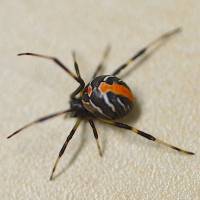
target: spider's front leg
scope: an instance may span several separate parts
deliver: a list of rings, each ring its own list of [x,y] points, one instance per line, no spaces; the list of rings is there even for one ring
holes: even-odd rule
[[[18,54],[18,56],[22,56],[26,55],[31,56],[42,58],[53,61],[55,63],[66,72],[75,80],[80,84],[78,88],[71,94],[71,98],[73,98],[79,93],[82,91],[85,85],[85,83],[83,79],[81,78],[78,65],[76,61],[75,54],[73,51],[74,66],[76,71],[76,75],[72,72],[70,71],[68,67],[67,67],[58,59],[56,57],[44,55],[43,54],[39,54],[26,52],[27,53],[22,53]]]
[[[60,151],[59,152],[58,156],[55,162],[50,176],[50,180],[52,180],[54,175],[54,173],[58,164],[58,163],[60,159],[63,155],[65,151],[67,146],[68,146],[68,144],[74,135],[81,121],[82,120],[78,118],[74,126],[69,134],[66,139]]]
[[[78,88],[70,95],[71,99],[74,99],[76,95],[80,93],[84,88],[85,87],[85,83],[83,79],[81,77],[78,64],[76,60],[76,56],[74,51],[72,54],[73,56],[75,71],[76,69],[77,80],[79,83],[80,84]]]

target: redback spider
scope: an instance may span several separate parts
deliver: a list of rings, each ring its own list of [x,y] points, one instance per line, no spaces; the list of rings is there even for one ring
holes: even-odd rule
[[[135,98],[132,92],[125,82],[120,79],[116,76],[131,63],[139,58],[139,57],[147,55],[154,50],[163,42],[171,36],[177,33],[182,29],[177,28],[162,35],[137,52],[135,55],[126,62],[118,67],[111,75],[105,75],[97,76],[104,64],[104,61],[108,54],[109,48],[105,52],[102,61],[98,66],[92,77],[91,81],[86,85],[80,74],[78,65],[76,59],[75,53],[73,53],[74,66],[76,74],[70,71],[61,61],[54,57],[32,53],[21,53],[17,55],[19,56],[26,55],[39,57],[47,59],[52,61],[60,67],[66,72],[75,80],[80,84],[78,88],[70,95],[70,108],[66,110],[54,113],[40,118],[32,122],[27,124],[10,135],[6,138],[10,138],[20,132],[24,129],[29,127],[37,123],[40,123],[52,118],[69,113],[71,113],[71,117],[76,117],[77,121],[65,141],[62,147],[56,160],[51,173],[50,180],[52,180],[56,167],[66,148],[69,142],[72,138],[76,131],[81,121],[84,120],[88,121],[93,131],[94,137],[95,137],[100,157],[102,155],[102,151],[98,139],[98,134],[93,120],[99,120],[103,122],[120,128],[129,130],[147,139],[158,143],[171,148],[175,150],[185,154],[194,155],[194,153],[189,151],[184,150],[180,148],[167,143],[151,135],[126,124],[116,121],[117,120],[127,115],[132,109]]]

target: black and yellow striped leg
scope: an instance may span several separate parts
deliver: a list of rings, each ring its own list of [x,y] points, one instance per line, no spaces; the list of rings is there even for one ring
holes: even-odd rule
[[[189,151],[184,150],[180,148],[167,143],[159,139],[158,139],[151,135],[137,129],[128,125],[118,122],[111,121],[105,120],[100,120],[108,124],[110,124],[120,128],[126,129],[132,131],[132,132],[137,134],[141,136],[146,138],[147,139],[163,145],[168,147],[185,154],[194,155],[194,153]]]
[[[97,67],[92,77],[93,80],[96,76],[97,76],[104,66],[104,63],[108,56],[110,51],[111,47],[108,45],[105,50],[101,61]]]
[[[112,74],[112,75],[116,75],[118,74],[125,68],[130,64],[132,63],[138,58],[145,55],[149,55],[147,54],[153,51],[151,50],[155,50],[158,47],[165,41],[175,34],[180,32],[181,30],[181,28],[177,27],[179,28],[177,28],[165,33],[156,39],[151,42],[145,47],[140,50],[131,58],[126,62],[118,67]]]
[[[60,159],[64,153],[67,146],[69,142],[72,138],[78,127],[81,121],[81,119],[78,119],[75,124],[73,128],[67,138],[61,149],[57,158],[54,165],[51,173],[50,180],[54,179],[53,178],[53,176],[57,166]]]
[[[33,121],[34,122],[31,122],[25,125],[19,129],[17,130],[13,133],[7,137],[8,139],[17,134],[23,130],[35,124],[40,123],[41,123],[55,117],[65,114],[69,112],[71,112],[71,110],[70,109],[62,111],[47,115],[48,116],[45,116]]]
[[[99,153],[99,154],[102,158],[103,153],[102,155],[102,151],[99,143],[98,137],[98,133],[94,123],[93,120],[89,120],[89,122],[93,130],[93,132],[96,142]]]

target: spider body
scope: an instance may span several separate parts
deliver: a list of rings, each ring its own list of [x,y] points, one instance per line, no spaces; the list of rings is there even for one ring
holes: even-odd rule
[[[84,119],[93,119],[95,118],[94,114],[88,111],[84,106],[82,101],[82,97],[78,97],[80,98],[74,98],[70,100],[70,105],[71,115],[69,116],[77,118],[78,117]]]
[[[89,122],[93,132],[94,138],[95,138],[100,156],[102,156],[102,153],[98,138],[98,133],[94,123],[95,120],[99,120],[105,123],[124,129],[131,131],[135,134],[137,134],[147,139],[158,143],[175,150],[185,154],[193,155],[195,153],[188,151],[184,150],[180,148],[167,143],[153,136],[138,129],[123,123],[115,121],[121,118],[128,114],[132,110],[135,97],[130,89],[125,82],[120,79],[116,76],[125,68],[131,63],[136,60],[143,55],[144,57],[150,55],[151,51],[155,50],[159,45],[171,36],[180,31],[180,28],[177,28],[162,35],[158,38],[150,43],[144,48],[143,48],[134,55],[128,61],[121,65],[110,75],[105,75],[97,76],[101,70],[103,66],[103,60],[107,57],[108,51],[105,52],[102,62],[98,66],[92,77],[92,79],[85,87],[85,83],[80,74],[78,65],[75,56],[75,52],[73,55],[74,62],[74,66],[76,74],[69,70],[61,61],[54,57],[39,54],[31,53],[24,53],[18,54],[19,56],[24,55],[34,56],[50,60],[54,62],[58,66],[71,76],[74,80],[78,82],[79,84],[78,88],[70,95],[70,107],[69,109],[54,113],[40,118],[25,125],[11,134],[6,138],[10,138],[17,134],[23,130],[35,124],[40,123],[52,118],[62,115],[66,114],[71,113],[71,117],[76,117],[77,121],[67,137],[59,153],[54,165],[51,173],[50,180],[52,180],[55,170],[60,158],[62,157],[69,142],[72,138],[76,131],[79,125],[82,120]]]
[[[98,118],[113,119],[111,120],[119,119],[123,117],[129,113],[132,110],[133,106],[133,102],[134,98],[132,92],[125,82],[115,76],[106,75],[102,75],[102,76],[95,77],[92,81],[87,84],[83,91],[82,97],[82,101],[84,108]]]

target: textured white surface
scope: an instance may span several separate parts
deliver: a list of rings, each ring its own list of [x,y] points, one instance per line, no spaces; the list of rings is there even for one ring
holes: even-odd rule
[[[2,0],[0,8],[0,67],[1,71],[0,80],[1,99],[0,104],[1,137],[0,154],[0,198],[4,200],[46,199],[50,200],[61,199],[163,199],[167,200],[176,199],[200,199],[200,159],[199,155],[200,105],[200,47],[199,43],[200,39],[199,15],[200,5],[199,1],[174,0],[164,1],[157,0],[147,1],[136,0],[114,1],[80,1],[48,1],[20,0],[6,1]],[[71,50],[76,50],[83,77],[88,80],[100,59],[104,48],[109,42],[113,47],[107,64],[106,73],[111,72],[135,52],[162,33],[178,26],[182,26],[184,31],[172,39],[139,67],[133,69],[124,79],[136,93],[139,105],[133,119],[128,119],[128,123],[176,145],[197,152],[195,156],[185,156],[136,136],[132,136],[129,132],[104,125],[97,124],[100,137],[103,143],[104,155],[102,159],[98,156],[95,142],[90,127],[81,127],[71,142],[58,168],[56,173],[60,174],[55,181],[49,182],[48,178],[54,161],[66,137],[74,123],[74,119],[56,119],[29,129],[9,141],[5,139],[8,134],[22,125],[38,117],[67,107],[70,92],[77,86],[71,78],[53,64],[47,61],[30,57],[16,57],[17,53],[26,51],[42,53],[57,56],[72,69]]]

